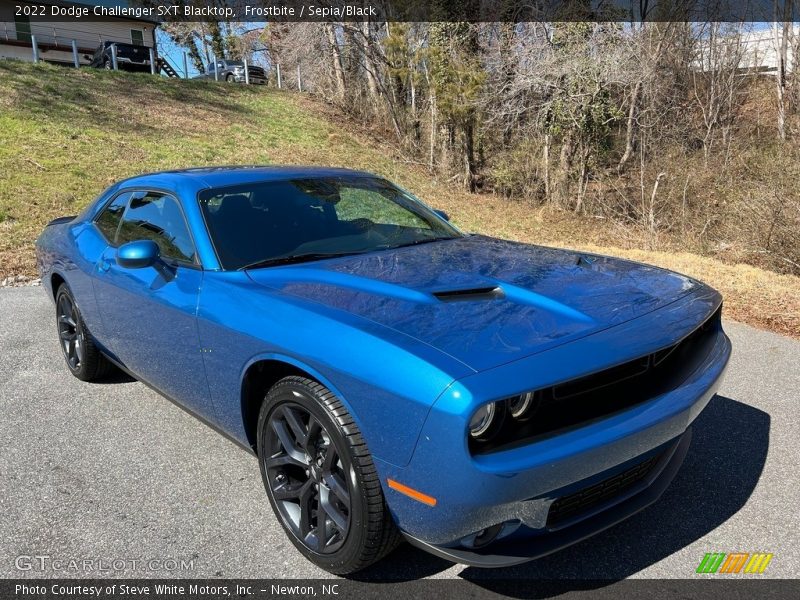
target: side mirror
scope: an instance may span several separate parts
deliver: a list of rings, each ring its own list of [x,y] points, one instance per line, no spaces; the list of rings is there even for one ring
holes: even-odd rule
[[[124,244],[117,249],[116,255],[117,263],[124,268],[137,269],[155,265],[159,261],[160,255],[160,251],[158,246],[153,240],[138,240]]]
[[[434,210],[434,212],[446,221],[450,222],[450,220],[449,214],[442,210]]]

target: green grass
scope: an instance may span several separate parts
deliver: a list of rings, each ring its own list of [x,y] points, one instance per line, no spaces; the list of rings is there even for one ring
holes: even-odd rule
[[[369,131],[306,95],[253,86],[229,85],[213,82],[172,80],[148,75],[88,69],[81,70],[0,60],[0,279],[15,274],[35,275],[33,243],[44,225],[53,218],[78,212],[112,182],[143,172],[217,164],[315,164],[363,169],[386,176],[447,213],[464,229],[510,239],[590,250],[658,264],[701,278],[721,290],[726,299],[726,314],[743,321],[800,337],[800,277],[780,275],[747,265],[731,264],[689,253],[661,252],[646,248],[636,236],[606,221],[536,208],[525,202],[465,193],[449,181],[438,181],[423,168],[405,162],[397,148],[383,138],[381,130]]]
[[[79,211],[110,183],[121,178],[149,171],[218,164],[321,164],[365,168],[391,176],[397,174],[391,157],[344,132],[344,127],[330,122],[306,97],[270,89],[203,82],[171,80],[146,75],[86,69],[78,70],[0,60],[0,279],[9,273],[33,273],[32,243],[47,220]]]

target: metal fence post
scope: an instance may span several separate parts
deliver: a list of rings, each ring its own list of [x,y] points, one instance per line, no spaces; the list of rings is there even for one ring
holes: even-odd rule
[[[185,78],[187,79],[189,78],[188,67],[188,56],[186,52],[184,52],[183,55],[183,67],[185,75]]]
[[[116,43],[115,43],[111,45],[112,65],[114,71],[118,70],[117,52],[117,48]]]
[[[156,68],[156,64],[155,51],[153,47],[149,47],[149,56],[150,60],[151,72],[152,76],[157,74]]]
[[[71,42],[74,66],[77,70],[80,66],[80,64],[76,40],[72,39]]]
[[[278,89],[281,89],[282,85],[281,78],[281,73],[280,64],[278,63],[276,64],[277,76],[277,85]]]
[[[212,55],[212,58],[214,66],[214,73],[215,81],[219,81],[219,75],[217,67],[217,60],[215,55]]]
[[[299,63],[297,66],[297,79],[298,91],[302,93],[302,88],[301,71]]]
[[[246,58],[244,58],[243,60],[245,79],[245,85],[249,85],[250,81],[249,80],[249,72],[248,63]]]
[[[33,60],[34,63],[38,63],[39,59],[39,54],[38,47],[36,39],[36,36],[32,34],[31,37]]]

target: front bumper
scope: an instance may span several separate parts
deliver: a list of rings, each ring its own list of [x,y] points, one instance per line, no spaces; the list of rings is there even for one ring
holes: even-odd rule
[[[464,457],[465,452],[444,454],[443,448],[454,442],[447,429],[456,425],[442,412],[427,421],[411,463],[405,468],[380,463],[382,474],[438,499],[432,508],[387,489],[387,498],[395,520],[410,543],[449,560],[479,566],[508,566],[546,555],[614,525],[656,501],[675,476],[688,450],[691,424],[717,391],[731,354],[731,344],[720,328],[711,351],[694,373],[676,389],[619,413],[559,435],[517,448],[488,455]],[[548,518],[555,501],[614,477],[639,463],[658,456],[655,467],[636,484],[554,526]],[[463,540],[476,532],[503,523],[519,523],[515,532],[479,549],[465,547]]]
[[[266,79],[257,75],[249,74],[249,83],[257,85],[264,85],[267,83]],[[247,80],[244,73],[238,74],[233,72],[233,77],[235,82],[240,83],[246,83]]]
[[[512,566],[545,556],[590,537],[628,518],[657,501],[675,477],[687,453],[691,438],[691,427],[675,442],[669,445],[660,456],[656,466],[647,477],[613,499],[595,506],[589,511],[577,517],[572,525],[545,532],[522,526],[511,535],[489,545],[484,549],[469,549],[461,547],[436,546],[403,532],[404,536],[409,543],[441,558],[466,565],[487,568]]]

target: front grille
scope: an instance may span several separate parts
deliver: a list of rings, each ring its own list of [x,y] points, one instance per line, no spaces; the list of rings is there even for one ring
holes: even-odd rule
[[[509,449],[544,439],[616,414],[677,388],[700,366],[712,349],[720,329],[721,306],[716,312],[694,331],[682,340],[668,347],[598,372],[535,391],[536,409],[525,422],[519,422],[507,417],[500,431],[490,441],[479,441],[469,438],[470,449],[473,454],[486,454]]]
[[[251,67],[248,67],[249,76],[252,76],[261,78],[265,78],[265,72],[263,68],[259,67],[255,67],[249,66]]]
[[[656,455],[614,476],[572,494],[561,497],[552,503],[548,514],[547,523],[548,528],[558,527],[563,523],[590,511],[594,508],[622,494],[644,479],[654,470],[662,455]]]

